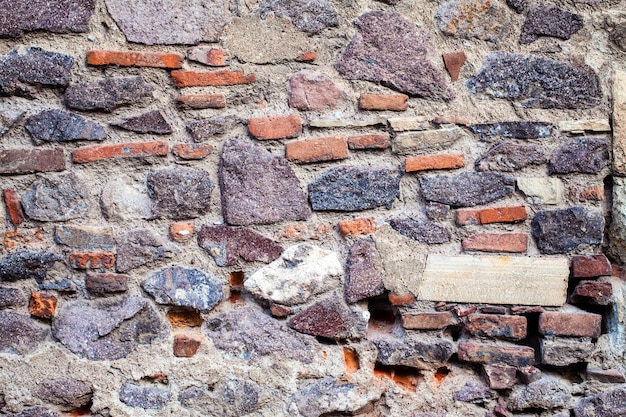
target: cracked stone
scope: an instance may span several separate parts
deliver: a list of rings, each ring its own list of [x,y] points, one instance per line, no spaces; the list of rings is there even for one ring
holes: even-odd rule
[[[138,267],[152,262],[158,259],[171,257],[180,250],[174,245],[169,243],[153,232],[147,229],[135,229],[117,238],[117,248],[116,269],[120,272],[125,272]]]
[[[205,214],[209,211],[213,184],[207,171],[198,168],[172,167],[154,171],[150,171],[147,177],[147,186],[153,203],[152,212],[155,217],[159,218],[163,217],[178,220],[194,218]]]
[[[82,217],[87,215],[91,205],[89,200],[88,187],[77,175],[71,172],[56,174],[51,174],[45,177],[40,177],[34,181],[30,188],[22,197],[21,203],[27,216],[32,219],[42,221],[64,221]]]
[[[61,142],[81,140],[96,141],[100,141],[107,138],[107,134],[103,126],[97,123],[87,119],[77,114],[60,110],[47,110],[32,116],[26,119],[25,127],[36,141],[53,142]]]

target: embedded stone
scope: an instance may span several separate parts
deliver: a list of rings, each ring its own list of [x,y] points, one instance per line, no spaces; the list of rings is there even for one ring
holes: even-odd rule
[[[577,304],[602,305],[609,305],[612,300],[613,291],[611,282],[585,281],[584,279],[577,284],[570,298],[570,302]]]
[[[8,108],[0,108],[0,137],[2,137],[15,123],[24,113],[24,111],[16,109]]]
[[[153,204],[149,196],[145,183],[141,183],[134,181],[129,177],[120,177],[107,182],[103,187],[100,198],[100,204],[104,217],[108,220],[122,222],[131,220],[152,218],[152,208]]]
[[[455,207],[469,207],[484,204],[498,200],[509,195],[513,194],[514,190],[515,179],[507,175],[492,173],[481,173],[466,172],[456,175],[444,175],[426,176],[419,179],[421,193],[427,201],[433,201]]]
[[[211,138],[211,137],[221,135],[228,132],[241,122],[240,118],[234,115],[227,116],[219,116],[201,120],[196,122],[192,122],[187,125],[187,129],[195,142],[204,142]]]
[[[477,171],[491,171],[510,172],[518,170],[530,165],[539,165],[545,163],[547,159],[541,147],[535,144],[521,144],[506,141],[499,144],[489,150],[476,161],[475,166]]]
[[[19,37],[25,32],[41,30],[57,33],[82,32],[87,32],[89,28],[89,20],[94,11],[96,0],[36,0],[28,2],[13,2],[9,0],[4,0],[0,6],[2,12],[0,28],[0,37]]]
[[[613,186],[612,195],[613,199],[612,210],[612,219],[609,234],[609,240],[610,244],[609,248],[611,255],[612,255],[623,263],[626,262],[626,179],[618,177],[613,177]]]
[[[47,110],[32,116],[26,119],[25,127],[36,141],[53,142],[60,142],[81,140],[98,141],[103,140],[107,138],[107,134],[103,127],[99,124],[89,120],[77,114],[58,110]]]
[[[421,243],[430,244],[439,244],[448,242],[450,239],[450,232],[446,228],[428,220],[412,218],[397,218],[395,219],[390,219],[389,223],[393,229],[405,236],[415,240]]]
[[[218,174],[221,192],[222,208],[222,213],[226,222],[232,225],[266,224],[288,220],[304,220],[308,218],[311,212],[297,177],[286,159],[272,154],[262,148],[238,139],[231,139],[224,146],[221,154]]]
[[[87,405],[91,400],[93,391],[91,385],[69,377],[62,376],[54,379],[47,379],[41,382],[37,391],[36,396],[48,402],[59,406],[64,411],[70,411]]]
[[[565,253],[575,249],[581,245],[597,245],[602,242],[605,224],[603,215],[599,212],[590,211],[582,207],[576,206],[565,209],[548,211],[542,210],[537,212],[531,223],[531,233],[536,242],[539,251],[544,254],[550,254]]]
[[[377,363],[378,362],[384,365],[393,366],[397,365],[410,367],[422,370],[427,370],[436,369],[447,362],[454,352],[455,348],[453,342],[440,338],[435,338],[421,337],[417,339],[406,337],[399,338],[390,335],[386,336],[380,335],[371,340],[378,349]]]
[[[160,409],[164,407],[170,399],[172,394],[168,389],[152,387],[144,387],[129,383],[124,383],[121,388],[119,394],[119,398],[121,402],[131,407],[147,409]]]
[[[424,151],[431,151],[435,149],[443,149],[450,146],[465,136],[462,130],[456,127],[431,130],[421,130],[413,131],[397,134],[392,143],[392,152],[404,155],[418,153],[424,153]]]
[[[455,323],[452,314],[448,311],[439,311],[437,312],[426,312],[402,313],[401,317],[402,327],[406,329],[419,330],[430,330],[443,329]],[[413,304],[414,300],[408,304]],[[390,295],[390,301],[393,299]]]
[[[513,9],[516,13],[521,14],[527,8],[528,4],[528,0],[506,0],[507,5]]]
[[[107,227],[87,226],[79,225],[57,225],[55,229],[54,239],[55,243],[78,249],[109,249],[113,248],[115,244],[113,236],[113,227]]]
[[[110,294],[128,291],[128,282],[130,277],[124,274],[106,273],[88,273],[85,279],[85,288],[92,294]]]
[[[465,83],[471,94],[481,94],[495,98],[504,98],[516,101],[521,101],[522,106],[529,108],[585,109],[593,107],[600,103],[602,94],[597,74],[590,67],[575,67],[565,62],[542,57],[518,54],[501,51],[497,51],[489,54],[483,63],[482,69]]]
[[[536,139],[549,137],[553,134],[554,128],[552,124],[545,122],[513,121],[507,122],[487,123],[470,125],[470,128],[473,132],[479,134],[483,138],[487,138],[493,136],[499,136],[508,138],[527,139]]]
[[[494,343],[483,343],[467,340],[458,344],[458,359],[463,362],[467,362],[485,364],[504,364],[517,367],[528,366],[534,364],[535,358],[535,353],[534,349],[530,347],[517,345],[510,343]]]
[[[459,401],[468,402],[476,404],[481,404],[486,402],[492,399],[497,396],[497,393],[493,391],[487,386],[471,382],[467,382],[463,387],[463,388],[454,394],[453,398],[455,401]]]
[[[147,229],[136,229],[117,237],[117,248],[116,269],[120,272],[125,272],[138,267],[152,262],[158,259],[172,257],[174,253],[179,251],[176,246],[167,242],[153,232]]]
[[[579,173],[594,174],[599,172],[609,164],[609,151],[607,143],[603,138],[595,137],[583,137],[569,140],[558,147],[552,154],[550,158],[550,163],[548,171],[550,175],[557,174]]]
[[[231,266],[237,264],[240,257],[249,262],[258,261],[268,263],[278,258],[283,251],[282,246],[272,240],[261,235],[250,229],[239,227],[231,227],[223,225],[218,225],[214,226],[204,225],[198,234],[198,245],[209,252],[218,266]]]
[[[357,32],[334,66],[340,74],[349,79],[357,79],[385,84],[396,90],[409,95],[444,101],[449,101],[454,98],[454,94],[448,83],[444,72],[436,68],[429,59],[430,44],[429,35],[424,31],[418,31],[413,24],[396,13],[377,11],[364,13],[354,21]]]
[[[63,99],[65,105],[71,109],[86,111],[90,111],[99,110],[109,112],[121,106],[137,103],[144,98],[152,96],[153,87],[145,82],[141,76],[136,76],[132,77],[125,77],[107,78],[93,82],[73,84],[67,88]]]
[[[173,131],[172,127],[159,110],[153,110],[142,114],[130,117],[110,123],[112,125],[127,130],[139,133],[150,133],[163,135],[172,133]]]
[[[304,2],[296,0],[267,0],[260,4],[259,9],[260,16],[265,20],[269,13],[273,13],[275,16],[289,18],[298,29],[309,34],[315,34],[320,32],[325,28],[339,25],[338,15],[332,4],[327,0],[315,0]]]
[[[147,186],[153,203],[152,212],[154,216],[160,218],[164,217],[177,220],[193,218],[206,214],[209,210],[213,184],[207,171],[198,168],[172,167],[149,172],[147,178]]]
[[[591,340],[587,338],[574,339],[568,338],[557,338],[549,337],[541,339],[541,362],[547,365],[564,367],[578,363],[587,362],[590,358],[595,347]]]
[[[528,12],[522,28],[519,40],[519,44],[529,44],[537,40],[541,36],[555,37],[560,39],[567,40],[574,34],[583,28],[583,17],[579,15],[560,8],[551,3],[545,2],[541,2],[533,5]]]
[[[317,303],[295,315],[290,319],[288,325],[293,329],[299,332],[316,336],[337,340],[341,340],[364,337],[369,314],[365,312],[359,312],[352,310],[340,297],[331,297]]]
[[[382,276],[375,266],[374,259],[374,253],[375,249],[373,241],[369,239],[363,239],[353,244],[350,248],[347,263],[347,271],[344,292],[347,303],[353,303],[363,299],[376,296],[382,294],[385,289]]]
[[[508,365],[482,365],[482,373],[490,388],[499,390],[512,388],[517,382],[516,376],[517,372],[516,368]]]
[[[553,336],[584,337],[595,338],[600,337],[601,333],[602,315],[588,312],[569,306],[568,310],[562,311],[547,311],[542,313],[539,317],[539,325],[538,330],[540,335]]]
[[[604,254],[597,255],[583,255],[572,257],[572,274],[574,278],[587,278],[612,275],[612,267],[610,262]]]
[[[537,381],[526,385],[514,387],[508,401],[508,408],[514,411],[519,411],[529,409],[537,409],[549,410],[564,407],[568,405],[572,397],[569,388],[555,379],[545,377]]]
[[[575,417],[596,417],[613,415],[617,416],[626,414],[626,388],[621,387],[610,391],[605,391],[593,396],[583,398],[574,406],[573,411]]]
[[[605,369],[588,366],[587,367],[585,375],[588,380],[593,380],[604,383],[622,383],[626,382],[626,379],[624,375],[620,370],[616,369]]]
[[[21,249],[10,253],[0,260],[0,281],[11,282],[27,279],[34,278],[37,282],[41,282],[45,280],[49,269],[53,267],[54,263],[63,260],[62,256],[56,255],[46,251],[32,252]]]
[[[341,89],[337,87],[329,77],[319,72],[307,69],[304,69],[295,74],[290,78],[289,83],[290,88],[289,95],[289,106],[301,110],[316,110],[316,111],[334,108],[337,104],[338,99],[345,94]]]
[[[204,410],[210,410],[215,414],[231,417],[243,416],[253,412],[259,408],[259,398],[260,390],[258,386],[252,383],[235,379],[230,379],[226,380],[221,380],[216,384],[210,390],[203,387],[192,386],[179,394],[178,399],[184,406],[201,412]]]
[[[34,351],[47,337],[49,331],[39,327],[34,320],[28,316],[10,311],[0,311],[0,352],[23,355]]]
[[[527,197],[527,200],[533,204],[541,204],[552,205],[559,204],[564,198],[565,192],[565,188],[562,181],[557,178],[517,178],[517,186],[522,193]]]
[[[452,81],[458,81],[460,73],[462,67],[466,61],[467,57],[464,51],[456,51],[442,54],[442,55],[446,69],[450,75]]]
[[[25,304],[26,300],[22,293],[19,289],[13,288],[4,287],[0,287],[0,308],[20,306]]]
[[[21,204],[27,216],[31,219],[42,221],[64,221],[82,217],[87,215],[91,205],[89,198],[88,188],[78,176],[72,172],[53,174],[39,178],[34,181],[29,189],[23,196],[21,200]]]
[[[504,32],[508,23],[506,11],[497,1],[483,0],[454,0],[443,3],[439,7],[435,15],[435,20],[440,31],[449,36],[464,38],[468,39],[475,38],[487,41],[496,42],[500,39]]]
[[[400,172],[393,169],[351,166],[339,166],[328,171],[308,185],[309,197],[313,211],[359,211],[383,206],[390,210],[395,199],[399,197]]]

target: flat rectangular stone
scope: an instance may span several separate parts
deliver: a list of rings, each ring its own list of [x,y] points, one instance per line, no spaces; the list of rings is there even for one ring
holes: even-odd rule
[[[64,225],[55,227],[55,242],[62,245],[80,249],[112,249],[115,245],[112,227],[81,226]]]
[[[534,365],[535,355],[534,349],[530,347],[511,344],[497,343],[484,343],[467,340],[459,343],[457,352],[459,361],[486,364],[504,364],[518,367]]]
[[[388,122],[392,129],[397,132],[404,131],[413,131],[426,130],[431,128],[429,120],[429,117],[421,116],[415,117],[396,117],[387,119]]]
[[[493,256],[472,256],[466,255],[448,256],[430,254],[427,259],[425,270],[417,286],[417,299],[437,301],[476,303],[507,304],[559,306],[565,304],[569,270],[568,258],[548,258]]]
[[[349,119],[319,118],[311,119],[308,124],[310,127],[319,128],[327,128],[344,127],[348,128],[363,127],[371,126],[380,125],[386,124],[387,119],[383,118],[374,118],[361,120]]]
[[[626,71],[616,70],[614,72],[612,88],[613,98],[613,157],[613,163],[614,173],[618,175],[626,175]]]
[[[562,121],[558,123],[559,130],[563,132],[577,133],[592,132],[611,132],[611,127],[609,119],[584,119],[582,120],[578,120]]]
[[[0,174],[25,174],[38,172],[61,171],[65,169],[65,160],[63,148],[55,148],[53,149],[14,149],[0,150]]]
[[[411,131],[398,134],[392,144],[392,152],[399,154],[410,154],[423,152],[429,150],[445,148],[453,144],[463,136],[462,130],[456,126],[451,128],[446,128],[431,130]]]

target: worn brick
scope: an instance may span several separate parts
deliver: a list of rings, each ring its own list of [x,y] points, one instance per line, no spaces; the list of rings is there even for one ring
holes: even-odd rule
[[[396,294],[392,292],[390,292],[388,296],[389,301],[392,305],[397,306],[411,305],[415,303],[415,297],[414,295],[409,293],[403,294]]]
[[[526,252],[528,243],[528,235],[521,233],[476,233],[461,241],[463,250],[468,251],[498,252],[517,253],[522,253]]]
[[[482,365],[482,374],[488,385],[492,389],[500,390],[503,389],[510,389],[517,383],[517,379],[516,375],[517,371],[516,367],[507,365]]]
[[[198,160],[203,159],[210,155],[214,149],[212,145],[200,144],[185,144],[177,144],[172,147],[172,154],[182,159],[189,160]]]
[[[624,375],[620,370],[616,369],[605,369],[593,367],[588,366],[586,370],[586,375],[587,379],[589,379],[604,383],[622,383],[626,382],[626,379]]]
[[[363,110],[382,111],[404,111],[408,109],[408,103],[407,105],[408,96],[404,94],[361,94],[359,101],[359,109]]]
[[[174,337],[173,352],[174,356],[179,357],[193,357],[196,353],[201,344],[203,339],[202,335],[190,334],[176,334]]]
[[[573,257],[571,266],[572,272],[572,276],[575,278],[590,278],[602,276],[610,276],[612,273],[612,268],[610,262],[604,254],[600,254],[596,255],[581,255]]]
[[[169,229],[169,233],[172,240],[179,242],[185,241],[190,239],[195,231],[195,227],[193,221],[183,221],[179,222],[174,222],[170,224]]]
[[[180,109],[217,109],[226,107],[226,101],[224,95],[220,93],[213,94],[200,94],[180,95],[177,99],[177,104]]]
[[[465,62],[467,57],[464,51],[453,51],[455,52],[446,53],[442,54],[443,59],[446,69],[450,75],[452,81],[458,81],[461,69]]]
[[[506,223],[512,223],[526,220],[527,216],[526,206],[509,206],[507,207],[502,207],[479,209],[471,209],[457,210],[456,215],[456,222],[458,225],[477,224]]]
[[[464,154],[440,154],[438,155],[427,155],[411,157],[407,158],[405,162],[405,172],[412,172],[428,170],[449,169],[454,169],[464,167]]]
[[[539,330],[540,334],[545,335],[565,336],[586,337],[596,338],[600,336],[601,332],[602,315],[598,314],[583,312],[547,312],[541,314],[539,318]]]
[[[25,174],[38,172],[61,171],[65,169],[65,158],[63,148],[43,149],[26,149],[14,149],[0,150],[0,174]]]
[[[453,315],[449,312],[436,312],[428,313],[425,312],[421,313],[405,313],[401,315],[402,322],[402,326],[407,329],[422,330],[429,330],[442,329],[453,324]]]
[[[222,67],[230,65],[230,59],[224,50],[221,48],[208,45],[201,45],[192,47],[187,50],[187,58],[192,61],[198,62],[213,67]]]
[[[391,143],[387,134],[366,134],[364,135],[357,135],[348,137],[348,145],[349,149],[354,150],[377,149],[386,149],[390,147]]]
[[[330,137],[316,138],[287,143],[285,147],[286,158],[291,161],[301,163],[309,163],[344,159],[348,157],[348,146],[345,137],[341,136],[332,136]]]
[[[337,87],[329,77],[319,72],[307,69],[304,69],[293,75],[289,81],[289,106],[301,110],[322,110],[334,108],[337,104],[338,100],[345,94],[341,89]]]
[[[520,340],[526,337],[527,333],[527,319],[523,316],[508,315],[488,314],[473,314],[468,316],[465,328],[469,333],[476,336],[491,337],[513,340]]]
[[[17,194],[13,189],[9,188],[3,190],[4,201],[6,206],[9,217],[14,226],[18,226],[25,221],[25,217]]]
[[[250,84],[256,82],[256,75],[252,74],[246,75],[242,72],[235,72],[228,70],[208,71],[210,72],[183,70],[176,70],[171,73],[172,79],[176,87],[190,87],[213,86],[228,86],[242,84]]]
[[[74,248],[85,249],[110,249],[114,247],[115,243],[113,237],[113,229],[110,227],[102,227],[78,225],[58,225],[55,229],[55,236],[54,238],[56,243]]]
[[[248,122],[248,129],[251,135],[258,139],[264,140],[275,139],[281,139],[298,137],[301,133],[302,127],[301,121],[299,116],[294,114],[295,115],[275,116],[263,117],[250,119]]]
[[[585,281],[581,281],[576,286],[570,298],[570,302],[577,304],[607,305],[611,304],[613,291],[611,282]]]
[[[500,363],[512,366],[526,366],[534,364],[535,358],[534,348],[510,344],[496,343],[487,343],[472,341],[461,341],[458,346],[458,357],[460,361],[485,364],[496,364]]]
[[[85,279],[85,286],[88,291],[93,294],[104,294],[124,292],[128,290],[128,282],[130,277],[126,274],[106,273],[88,273]]]
[[[168,142],[131,142],[133,143],[116,144],[86,147],[75,149],[72,153],[72,161],[75,163],[87,163],[116,158],[141,158],[145,157],[158,156],[162,157],[167,156],[168,150]]]
[[[115,261],[115,255],[112,253],[74,253],[69,255],[69,261],[71,266],[76,269],[110,269],[114,267]]]
[[[171,69],[177,69],[182,67],[184,57],[176,53],[170,53],[139,51],[123,51],[101,50],[91,50],[86,52],[86,60],[87,64],[96,66],[105,65],[133,66],[140,67],[149,67]]]
[[[57,298],[52,295],[39,292],[32,292],[31,297],[29,303],[29,314],[33,317],[44,319],[52,319],[55,315],[57,304]]]
[[[348,220],[340,221],[338,224],[340,232],[342,236],[355,235],[359,235],[372,233],[376,230],[376,226],[375,219],[370,217],[371,218],[359,218]]]

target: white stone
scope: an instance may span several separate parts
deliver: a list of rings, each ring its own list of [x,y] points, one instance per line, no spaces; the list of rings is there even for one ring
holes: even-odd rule
[[[568,132],[576,134],[581,134],[585,132],[611,132],[611,127],[609,119],[584,119],[578,120],[562,121],[558,123],[559,130],[563,132]]]
[[[613,177],[613,192],[612,219],[609,234],[609,239],[610,245],[609,250],[611,254],[623,263],[626,262],[626,179],[617,177]]]
[[[612,88],[613,92],[613,141],[614,173],[618,175],[626,175],[626,72],[615,69]]]
[[[455,126],[455,127],[432,130],[412,131],[398,134],[392,142],[392,152],[400,154],[410,154],[417,153],[434,149],[440,149],[450,146],[463,137],[463,133],[461,129]]]
[[[311,127],[320,128],[324,128],[345,127],[347,128],[364,127],[386,124],[386,119],[382,118],[374,118],[362,120],[350,119],[322,118],[314,118],[309,121],[308,125]]]
[[[148,219],[152,217],[151,209],[152,203],[148,195],[147,189],[144,184],[140,184],[127,177],[120,177],[107,182],[103,188],[101,196],[101,206],[104,216],[110,221],[123,221],[139,219]]]
[[[557,178],[517,178],[517,187],[525,194],[529,202],[533,204],[544,204],[553,205],[561,203],[564,200],[565,188],[561,180]]]
[[[2,137],[11,127],[22,115],[24,111],[18,109],[8,108],[0,108],[0,137]]]
[[[401,131],[405,131],[426,130],[430,128],[429,118],[424,116],[418,116],[414,117],[396,117],[387,119],[388,122],[392,129],[397,132]]]

